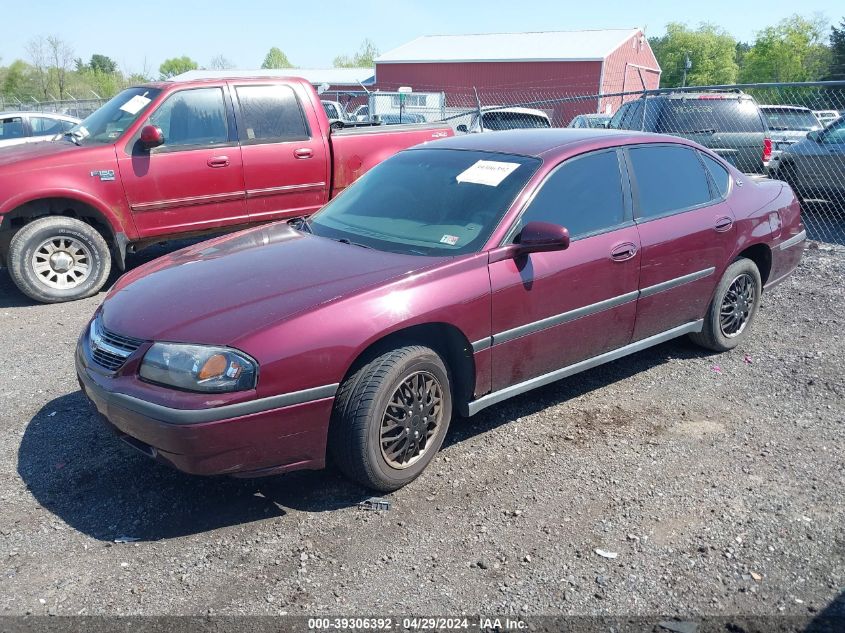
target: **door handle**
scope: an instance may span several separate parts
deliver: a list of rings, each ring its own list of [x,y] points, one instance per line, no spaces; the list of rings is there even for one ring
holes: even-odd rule
[[[714,229],[718,232],[726,232],[732,227],[733,223],[733,219],[726,216],[724,216],[717,219],[715,223]]]
[[[300,148],[295,150],[294,149],[294,154],[295,158],[300,159],[309,159],[313,157],[313,151],[309,148]]]
[[[229,160],[227,156],[217,156],[208,159],[207,163],[208,167],[217,168],[225,167],[229,165]]]
[[[630,260],[636,255],[638,250],[635,244],[629,242],[617,245],[611,250],[611,260],[620,262]]]

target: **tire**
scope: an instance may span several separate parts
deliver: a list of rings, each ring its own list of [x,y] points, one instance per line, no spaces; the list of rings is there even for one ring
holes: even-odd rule
[[[440,448],[447,432],[452,413],[452,395],[448,370],[438,354],[425,346],[407,345],[384,353],[361,366],[341,386],[336,397],[329,433],[328,451],[342,473],[363,486],[384,492],[393,491],[411,482],[426,468]],[[432,398],[415,399],[407,383],[418,386],[421,380],[424,387],[417,393],[440,394],[439,409]],[[407,416],[407,410],[392,403],[409,402],[424,408],[412,417]],[[422,416],[425,411],[436,412],[434,416]],[[383,428],[392,422],[396,428]],[[425,437],[425,442],[413,439]],[[382,439],[387,447],[382,449]]]
[[[23,226],[11,239],[8,255],[8,265],[11,278],[19,289],[30,298],[43,303],[54,303],[82,299],[96,294],[107,281],[111,268],[111,255],[108,245],[100,233],[91,226],[79,220],[62,216],[50,216],[35,220]]]
[[[714,297],[709,306],[705,317],[702,332],[689,334],[692,341],[705,348],[719,352],[727,351],[734,348],[746,339],[752,326],[759,308],[762,290],[762,282],[759,270],[752,260],[740,257],[727,268],[715,290]],[[737,315],[737,321],[730,321],[729,314]],[[726,311],[724,317],[727,322],[723,323],[723,306]]]

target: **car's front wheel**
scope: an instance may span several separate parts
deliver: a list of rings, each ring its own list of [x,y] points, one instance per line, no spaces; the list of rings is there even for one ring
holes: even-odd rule
[[[758,311],[762,290],[762,282],[760,273],[755,263],[748,258],[739,258],[728,267],[717,286],[713,299],[708,309],[701,332],[690,334],[690,338],[700,346],[719,352],[731,350],[746,338]]]
[[[384,353],[362,365],[341,385],[336,398],[330,430],[329,450],[336,464],[345,475],[363,485],[381,491],[396,490],[413,480],[427,467],[442,444],[452,415],[452,400],[449,373],[443,361],[435,351],[424,346],[408,345]]]
[[[40,302],[51,303],[81,299],[95,294],[107,281],[111,267],[111,255],[106,241],[95,228],[79,220],[62,216],[49,216],[32,221],[24,226],[12,237],[8,254],[8,265],[11,278],[19,289],[30,298]]]

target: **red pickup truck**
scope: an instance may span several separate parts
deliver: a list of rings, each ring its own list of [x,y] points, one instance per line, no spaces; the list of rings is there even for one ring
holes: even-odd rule
[[[448,125],[381,126],[332,131],[314,87],[300,78],[255,78],[152,83],[124,90],[56,142],[32,144],[0,152],[0,262],[5,262],[14,282],[23,293],[40,302],[58,302],[83,298],[96,293],[107,281],[113,260],[123,270],[126,253],[173,238],[232,230],[256,223],[311,214],[374,165],[407,147],[454,134]]]

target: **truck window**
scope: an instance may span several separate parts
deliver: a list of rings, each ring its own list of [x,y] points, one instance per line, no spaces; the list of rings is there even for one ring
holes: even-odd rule
[[[263,85],[261,86],[236,86],[237,98],[240,106],[241,120],[239,127],[240,139],[242,143],[259,142],[280,142],[310,139],[310,132],[299,102],[291,87],[284,85]]]
[[[164,148],[176,148],[214,145],[228,142],[228,126],[222,88],[201,88],[181,91],[169,96],[150,117],[150,123],[161,128],[165,139]]]

